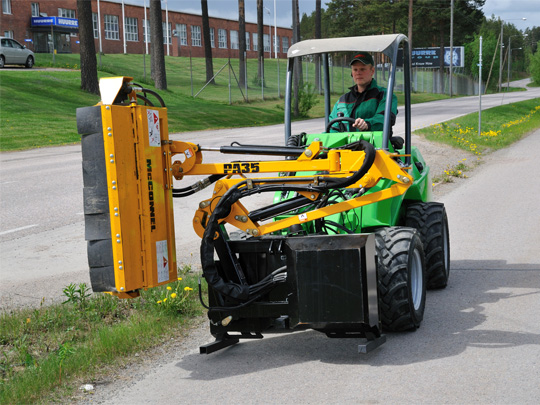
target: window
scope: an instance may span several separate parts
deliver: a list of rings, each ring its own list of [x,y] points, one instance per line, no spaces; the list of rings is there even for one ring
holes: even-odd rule
[[[215,48],[215,35],[214,28],[210,28],[210,32],[211,46],[213,48]]]
[[[238,36],[238,31],[234,30],[231,30],[230,33],[230,43],[231,49],[239,49]]]
[[[105,39],[118,40],[119,40],[119,31],[118,16],[110,15],[105,15],[104,21],[105,29]]]
[[[150,28],[149,20],[144,20],[143,23],[143,37],[145,41],[145,43],[151,43]]]
[[[98,17],[97,13],[92,13],[93,32],[94,38],[99,38],[99,30],[98,21]]]
[[[224,29],[218,29],[218,44],[219,48],[226,49],[227,47],[227,37],[226,30]]]
[[[201,27],[199,26],[191,26],[191,45],[194,46],[200,47],[202,45],[201,40]]]
[[[162,24],[163,36],[163,44],[167,44],[167,39],[169,44],[172,44],[172,38],[171,23],[168,24],[168,27],[166,22],[163,22]]]
[[[138,28],[137,19],[132,17],[126,17],[125,20],[125,37],[126,41],[132,41],[137,42],[138,40]]]
[[[264,34],[263,36],[264,52],[270,52],[270,39],[268,34]]]
[[[13,31],[4,31],[4,37],[9,38],[13,38]]]
[[[176,31],[178,32],[180,43],[180,45],[186,46],[187,44],[187,28],[186,24],[176,24]]]
[[[289,38],[287,37],[282,37],[282,52],[286,53],[287,51],[288,53],[289,45]]]
[[[2,4],[3,14],[11,14],[11,0],[2,0]]]
[[[32,17],[38,17],[40,16],[39,11],[39,3],[32,3],[31,6],[32,13]]]
[[[58,8],[58,17],[71,18],[76,18],[76,15],[75,10],[60,8]]]
[[[258,33],[252,33],[253,41],[253,51],[258,51]]]
[[[249,51],[250,49],[250,33],[248,32],[244,33],[246,34],[246,51]]]

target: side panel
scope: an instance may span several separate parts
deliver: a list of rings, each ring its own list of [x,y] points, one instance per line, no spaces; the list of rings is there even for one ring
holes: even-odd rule
[[[151,287],[176,280],[177,273],[172,205],[172,186],[166,109],[134,105],[128,106],[108,105],[94,108],[100,108],[102,125],[102,158],[105,166],[86,176],[90,180],[94,174],[101,176],[101,192],[108,205],[105,215],[108,219],[109,243],[102,243],[95,255],[112,249],[112,260],[107,261],[107,269],[101,272],[101,277],[109,282],[100,282],[91,274],[92,285],[95,291],[108,291],[120,296],[133,296],[138,289]],[[83,143],[83,156],[85,147],[89,147]],[[101,172],[103,168],[106,172],[104,176]]]

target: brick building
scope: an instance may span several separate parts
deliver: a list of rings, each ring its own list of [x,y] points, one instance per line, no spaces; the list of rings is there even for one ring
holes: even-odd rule
[[[0,14],[0,35],[13,38],[24,44],[35,52],[49,53],[55,51],[59,53],[79,53],[77,9],[75,0],[2,0],[2,8]],[[92,0],[94,34],[96,50],[105,53],[124,53],[135,54],[148,53],[150,46],[150,30],[146,31],[146,21],[149,25],[149,9],[142,6],[123,4],[121,0]],[[164,38],[163,43],[165,55],[176,56],[186,56],[190,54],[195,57],[204,57],[202,16],[170,10],[162,12]],[[213,57],[238,57],[239,40],[238,39],[239,25],[237,20],[209,17],[212,51]],[[292,28],[277,27],[277,56],[284,59],[292,40]],[[257,58],[257,24],[246,22],[246,45],[248,58]],[[263,42],[265,54],[275,56],[274,26],[265,25]],[[149,35],[145,41],[145,32]]]

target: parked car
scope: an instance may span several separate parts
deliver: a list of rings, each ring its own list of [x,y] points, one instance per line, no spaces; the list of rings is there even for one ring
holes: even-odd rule
[[[23,65],[27,68],[31,68],[34,64],[35,58],[33,51],[26,48],[26,46],[20,44],[20,43],[13,39],[5,37],[0,37],[0,68],[2,68],[6,65]]]

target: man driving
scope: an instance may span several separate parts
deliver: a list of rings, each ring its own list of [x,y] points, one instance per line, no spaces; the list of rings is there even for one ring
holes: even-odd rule
[[[353,57],[350,63],[351,68],[351,72],[355,85],[349,88],[351,90],[342,96],[336,103],[329,117],[330,121],[339,117],[349,117],[355,119],[351,126],[360,131],[381,131],[383,127],[386,98],[386,88],[378,86],[375,79],[373,77],[375,70],[373,57],[367,52],[360,52]],[[394,125],[397,113],[397,99],[395,95],[392,96],[391,117],[391,125]],[[336,128],[332,127],[331,132],[339,131]],[[354,131],[351,127],[349,131]]]

